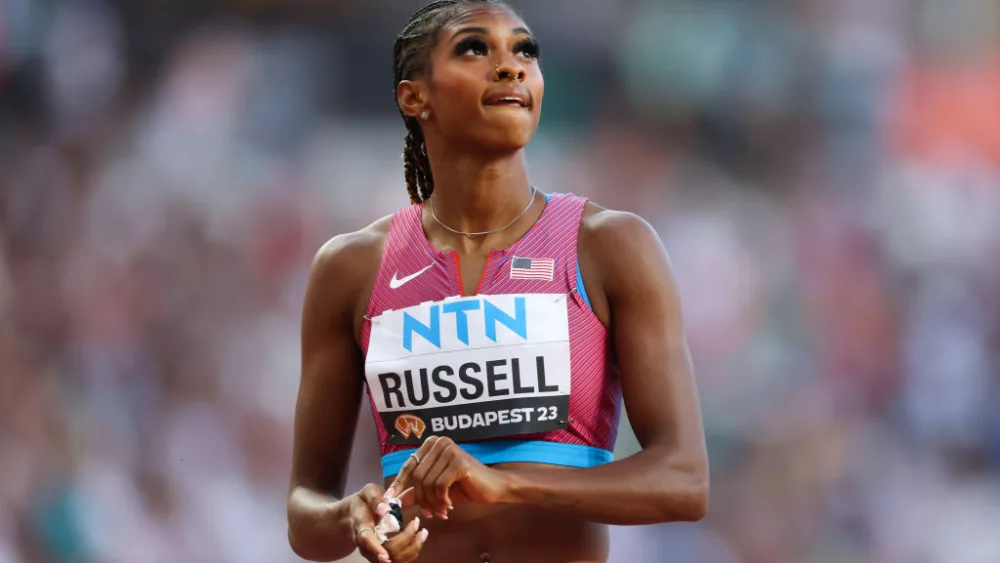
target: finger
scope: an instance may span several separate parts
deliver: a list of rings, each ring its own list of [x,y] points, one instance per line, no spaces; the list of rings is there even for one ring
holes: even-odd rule
[[[386,508],[392,508],[387,502],[392,499],[398,500],[401,504],[401,510],[405,511],[417,504],[414,500],[415,496],[413,494],[414,488],[410,487],[398,494],[391,486],[383,496]],[[393,496],[389,496],[391,492]]]
[[[413,541],[419,529],[420,521],[419,517],[415,517],[404,529],[390,539],[384,546],[394,563],[401,552],[405,550]]]
[[[389,512],[390,507],[386,501],[385,494],[379,486],[371,483],[363,487],[360,492],[360,496],[365,503],[373,513],[377,515],[376,521]]]
[[[393,563],[411,563],[417,559],[429,535],[429,530],[425,528],[420,530],[415,535],[412,542],[396,555],[393,556]]]
[[[424,496],[429,504],[428,508],[446,520],[448,519],[448,511],[451,507],[451,502],[447,494],[449,486],[455,481],[455,477],[442,477],[447,471],[453,460],[460,451],[454,441],[448,438],[443,438],[438,444],[433,466],[429,465],[418,483],[424,488]],[[449,481],[443,489],[437,485],[438,480]]]
[[[404,502],[404,507],[408,507],[406,504],[406,498],[414,491],[414,487],[410,487],[400,493],[396,498]]]
[[[401,498],[408,493],[413,495],[408,500],[404,500],[403,506],[404,510],[415,505],[421,505],[421,499],[420,494],[416,492],[414,487],[409,486],[415,479],[413,473],[421,463],[432,453],[433,449],[439,438],[435,436],[430,436],[417,451],[412,453],[401,467],[394,480],[386,492],[386,498],[408,486],[397,498]],[[430,511],[422,507],[421,513],[426,518],[430,519],[434,516]]]
[[[384,556],[388,559],[383,559],[383,557],[368,550],[367,548],[359,546],[359,553],[368,561],[372,563],[392,563],[391,558],[389,555]]]
[[[414,491],[415,491],[414,487],[409,487],[401,493],[396,498],[400,500],[402,504],[401,509],[405,511],[416,505]]]
[[[366,552],[373,555],[376,559],[382,563],[389,563],[391,559],[390,554],[380,542],[378,537],[374,530],[370,527],[366,527],[362,532],[358,534],[357,543],[362,552]]]
[[[460,455],[451,455],[447,465],[446,465],[433,481],[433,485],[436,492],[443,505],[443,509],[448,511],[453,510],[454,506],[450,497],[450,491],[453,484],[464,477],[466,462]]]
[[[410,476],[412,472],[430,449],[437,440],[437,437],[431,436],[423,443],[419,449],[412,453],[408,459],[404,462],[389,489],[393,491],[399,491],[403,490],[409,486]]]
[[[425,495],[431,498],[432,505],[428,508],[447,519],[447,513],[452,507],[448,494],[448,489],[456,479],[456,472],[457,466],[454,460],[459,459],[455,454],[456,445],[450,444],[443,448],[433,467],[429,468],[426,476],[422,482],[426,490]]]
[[[434,465],[440,454],[442,447],[447,445],[446,439],[442,439],[437,437],[431,437],[425,443],[424,452],[420,457],[419,462],[412,458],[411,459],[414,463],[408,477],[408,483],[414,487],[414,502],[423,508],[428,510],[432,510],[432,499],[428,497],[423,483],[428,469]]]

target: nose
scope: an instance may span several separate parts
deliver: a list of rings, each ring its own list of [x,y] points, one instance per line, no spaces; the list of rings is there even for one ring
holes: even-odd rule
[[[514,61],[506,59],[500,61],[496,68],[494,76],[496,81],[515,80],[519,82],[525,80],[525,69],[521,65]]]

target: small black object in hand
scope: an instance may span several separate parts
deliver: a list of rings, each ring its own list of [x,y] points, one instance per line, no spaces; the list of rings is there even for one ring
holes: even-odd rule
[[[403,525],[402,502],[398,499],[394,498],[389,500],[390,513],[396,520],[399,524],[399,528],[401,529]]]

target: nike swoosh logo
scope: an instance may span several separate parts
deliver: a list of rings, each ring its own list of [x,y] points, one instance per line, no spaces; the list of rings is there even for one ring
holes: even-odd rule
[[[390,288],[396,289],[419,276],[429,269],[434,265],[432,264],[412,274],[402,278],[398,279],[396,277],[398,273],[394,273],[392,278],[389,284]]]

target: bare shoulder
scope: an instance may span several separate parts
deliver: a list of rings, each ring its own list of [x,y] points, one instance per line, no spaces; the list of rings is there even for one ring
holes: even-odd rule
[[[646,254],[662,252],[662,244],[656,230],[642,217],[634,213],[608,209],[588,201],[584,211],[580,231],[580,250],[587,253],[590,257],[603,263],[608,260],[612,263],[635,259]]]
[[[605,326],[610,327],[612,303],[631,293],[640,290],[644,281],[647,286],[663,283],[666,258],[665,251],[657,233],[645,219],[633,213],[608,209],[589,202],[584,210],[579,232],[578,257],[582,279],[593,311]]]
[[[314,257],[312,269],[315,277],[335,276],[339,278],[363,274],[367,265],[379,263],[392,220],[392,215],[383,217],[362,229],[355,231],[336,235],[321,246]]]
[[[393,216],[386,216],[359,230],[335,236],[322,245],[316,253],[312,263],[307,298],[307,308],[314,308],[336,316],[347,315],[346,321],[358,317],[357,311],[366,304],[378,273],[383,250]]]

